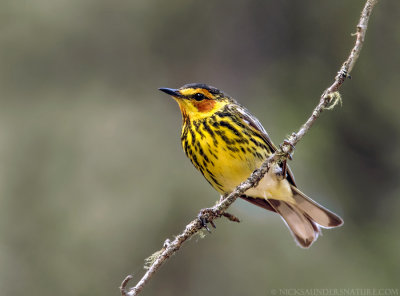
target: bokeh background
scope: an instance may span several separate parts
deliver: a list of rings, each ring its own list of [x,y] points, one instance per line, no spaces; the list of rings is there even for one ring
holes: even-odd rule
[[[160,248],[165,239],[179,233],[201,208],[213,205],[218,196],[184,156],[179,142],[181,119],[177,105],[171,98],[158,91],[157,87],[177,87],[190,82],[208,83],[222,89],[242,103],[259,118],[277,144],[304,122],[324,89],[329,85],[354,43],[353,33],[364,1],[337,0],[333,1],[211,1],[145,0],[123,1],[89,0],[25,1],[0,2],[0,295],[119,295],[118,286],[127,274],[134,273],[133,285],[143,273],[144,259]],[[269,295],[272,289],[305,288],[399,288],[400,260],[399,176],[400,88],[400,26],[398,20],[400,1],[380,1],[373,13],[364,48],[349,81],[342,88],[343,106],[325,114],[297,147],[291,166],[303,191],[344,218],[345,224],[341,229],[329,230],[308,250],[299,249],[279,217],[240,200],[229,210],[241,218],[242,224],[233,224],[224,220],[217,221],[218,229],[203,239],[196,237],[189,242],[164,266],[143,291],[144,295]]]

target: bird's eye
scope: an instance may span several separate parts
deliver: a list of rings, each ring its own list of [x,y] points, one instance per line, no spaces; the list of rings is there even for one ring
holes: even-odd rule
[[[196,93],[194,96],[194,99],[198,101],[200,101],[206,98],[205,97],[204,95],[200,93]]]

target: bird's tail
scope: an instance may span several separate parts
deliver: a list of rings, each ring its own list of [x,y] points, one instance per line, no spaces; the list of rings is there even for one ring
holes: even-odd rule
[[[279,213],[291,231],[295,239],[300,246],[306,248],[310,246],[317,238],[320,233],[320,227],[327,228],[331,228],[340,226],[343,224],[343,220],[338,216],[332,212],[326,209],[308,197],[295,187],[296,186],[291,185],[293,195],[294,203],[280,200],[268,199],[268,202],[275,211]]]

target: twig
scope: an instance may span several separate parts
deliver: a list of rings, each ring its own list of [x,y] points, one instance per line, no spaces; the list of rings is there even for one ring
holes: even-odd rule
[[[127,294],[126,287],[128,283],[133,277],[132,275],[130,275],[126,276],[126,277],[121,284],[120,289],[121,295],[123,296],[127,296]]]
[[[337,100],[340,100],[340,96],[337,92],[346,79],[353,68],[356,61],[359,56],[364,40],[370,15],[377,0],[367,0],[363,10],[357,27],[355,44],[349,56],[340,69],[332,85],[327,88],[322,94],[319,102],[306,122],[297,133],[294,133],[280,145],[280,149],[267,159],[260,168],[254,171],[248,179],[235,188],[235,190],[217,203],[214,207],[200,211],[200,215],[208,221],[224,216],[231,220],[235,221],[236,217],[225,212],[230,205],[247,190],[256,186],[271,166],[271,165],[285,161],[290,158],[295,146],[308,131],[320,115],[325,109],[329,109],[330,104],[335,105]],[[120,288],[122,296],[134,296],[139,294],[147,283],[165,261],[172,255],[179,250],[182,244],[204,227],[199,219],[195,219],[188,224],[183,232],[177,236],[172,242],[167,240],[156,259],[152,263],[145,274],[135,286],[127,291],[126,287],[132,276],[126,277],[122,283]]]

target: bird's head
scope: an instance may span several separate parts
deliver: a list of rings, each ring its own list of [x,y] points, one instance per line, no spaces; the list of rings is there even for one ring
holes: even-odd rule
[[[196,120],[208,117],[221,110],[227,105],[232,103],[234,101],[221,91],[213,87],[203,84],[194,83],[185,85],[178,89],[162,88],[158,89],[172,96],[178,103],[183,117],[188,118],[192,120]]]

